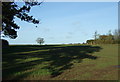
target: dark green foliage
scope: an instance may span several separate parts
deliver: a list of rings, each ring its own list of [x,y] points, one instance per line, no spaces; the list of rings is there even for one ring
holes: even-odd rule
[[[39,23],[39,20],[37,20],[34,18],[32,17],[34,16],[29,16],[28,14],[30,11],[31,7],[36,6],[41,4],[42,3],[34,2],[24,2],[22,6],[20,7],[21,6],[17,5],[17,3],[13,2],[2,2],[2,34],[3,32],[4,36],[7,36],[13,39],[15,39],[17,37],[17,33],[16,29],[18,29],[21,27],[17,25],[14,20],[16,18],[14,17],[21,19],[21,21],[25,21],[30,23],[37,24]]]
[[[9,46],[9,44],[7,40],[1,39],[0,40],[2,40],[2,48],[8,48]]]

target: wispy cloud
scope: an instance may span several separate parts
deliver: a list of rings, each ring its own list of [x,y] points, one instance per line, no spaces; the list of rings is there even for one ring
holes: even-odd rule
[[[80,27],[80,21],[75,21],[71,24],[77,26],[79,25]]]
[[[68,32],[69,35],[73,35],[75,33],[73,32]]]
[[[67,36],[64,38],[69,39],[73,38],[71,37],[73,36]]]
[[[46,27],[41,27],[40,30],[44,32],[50,32],[50,29]]]

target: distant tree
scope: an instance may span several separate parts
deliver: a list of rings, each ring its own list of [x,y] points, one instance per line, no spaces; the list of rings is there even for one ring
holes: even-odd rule
[[[112,35],[111,30],[109,30],[108,33],[108,35]]]
[[[86,43],[89,44],[94,44],[95,42],[95,40],[87,40]]]
[[[44,38],[37,38],[36,42],[40,44],[40,45],[44,43]]]
[[[97,31],[95,31],[94,35],[95,41],[97,37]]]
[[[115,42],[116,43],[120,43],[120,29],[115,29],[113,33],[114,38]]]
[[[94,43],[96,44],[97,42],[97,38],[98,40],[99,34],[98,35],[97,31],[95,31],[94,36],[94,41],[95,39]]]
[[[106,35],[101,35],[97,34],[97,31],[95,31],[94,36],[94,40],[87,40],[86,43],[89,44],[117,44],[115,43],[119,44],[118,43],[120,44],[120,29],[116,29],[113,34],[112,32],[111,34],[111,30],[110,29]]]
[[[114,31],[114,39],[117,40],[119,35],[118,32],[118,30],[116,28]]]
[[[12,39],[15,39],[17,37],[17,33],[16,29],[18,29],[21,27],[17,25],[14,19],[17,18],[21,20],[21,21],[25,21],[29,23],[38,24],[39,22],[39,20],[37,20],[31,16],[29,14],[30,11],[33,6],[37,6],[41,4],[41,2],[29,2],[31,1],[35,1],[33,0],[22,0],[24,1],[21,6],[16,3],[18,2],[2,2],[1,6],[2,4],[2,34],[5,36],[3,37],[7,36]],[[25,2],[26,1],[28,2]]]
[[[107,40],[105,39],[109,36],[105,35],[100,35],[99,38],[101,40]]]

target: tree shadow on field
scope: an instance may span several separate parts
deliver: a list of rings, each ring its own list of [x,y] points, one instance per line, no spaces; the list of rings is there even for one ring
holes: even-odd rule
[[[31,54],[30,53],[26,54],[19,54],[15,57],[11,58],[11,60],[10,61],[4,58],[3,57],[3,61],[7,62],[7,63],[12,65],[16,64],[17,62],[15,63],[15,59],[20,59],[21,57],[21,60],[24,56],[28,56],[28,58],[37,57],[42,59],[38,60],[35,60],[27,62],[21,63],[20,63],[16,66],[14,68],[14,66],[9,69],[5,69],[5,71],[3,68],[3,75],[8,74],[6,73],[11,72],[11,74],[14,74],[15,72],[19,72],[31,69],[34,66],[40,64],[44,62],[48,62],[50,63],[40,69],[48,69],[51,74],[51,77],[55,77],[59,75],[65,71],[66,69],[70,69],[75,62],[79,62],[79,63],[83,61],[81,60],[86,58],[94,60],[98,58],[97,56],[93,56],[92,53],[97,52],[99,52],[101,48],[98,46],[92,46],[86,45],[82,46],[82,45],[80,46],[56,46],[58,47],[52,46],[46,46],[48,47],[44,46],[47,48],[43,48],[45,47],[43,46],[38,49],[49,49],[49,51],[40,52],[36,52]],[[30,73],[26,73],[28,74],[25,74],[25,76],[30,75]],[[12,63],[9,62],[11,61]]]
[[[97,56],[94,56],[89,53],[91,53],[99,51],[101,48],[97,46],[98,47],[86,46],[70,46],[66,47],[60,48],[53,50],[51,50],[48,52],[45,53],[50,55],[50,56],[46,58],[45,57],[45,61],[47,58],[47,61],[51,61],[50,65],[43,68],[43,69],[46,68],[48,69],[53,73],[51,74],[52,76],[53,77],[60,75],[64,70],[71,68],[71,66],[72,66],[74,62],[71,61],[75,60],[80,63],[82,60],[83,59],[85,58],[94,59],[94,60],[97,59]]]

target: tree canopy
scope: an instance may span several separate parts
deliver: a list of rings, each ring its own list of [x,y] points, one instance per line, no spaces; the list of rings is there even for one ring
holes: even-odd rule
[[[44,41],[45,43],[44,38],[37,38],[36,42],[40,44],[40,45],[44,43]]]
[[[20,26],[16,24],[14,19],[17,18],[18,18],[22,21],[26,21],[26,22],[35,24],[39,24],[39,20],[35,19],[34,17],[29,15],[29,13],[30,11],[33,6],[37,6],[41,4],[43,2],[25,2],[21,3],[24,5],[20,6],[15,2],[2,2],[2,33],[4,36],[8,36],[9,38],[14,39],[17,37],[17,33],[16,29],[19,29],[20,27]]]

